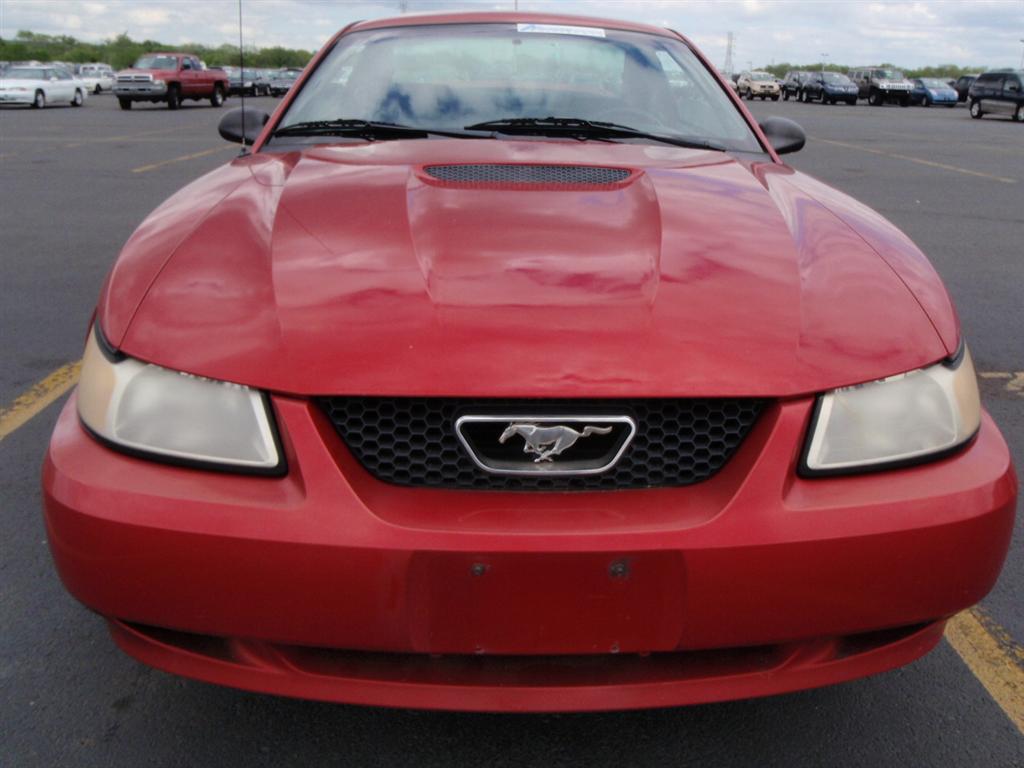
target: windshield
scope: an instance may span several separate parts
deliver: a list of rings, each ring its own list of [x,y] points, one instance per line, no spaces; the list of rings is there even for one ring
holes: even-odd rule
[[[361,31],[344,36],[309,78],[280,123],[279,128],[309,121],[347,119],[394,123],[426,129],[460,130],[470,125],[502,119],[555,117],[619,123],[648,133],[706,140],[740,151],[763,151],[749,128],[713,76],[683,42],[663,36],[590,27],[567,27],[536,24],[487,23],[414,26]]]
[[[872,76],[877,79],[888,80],[896,80],[903,79],[903,74],[897,70],[889,69],[877,69],[873,71]]]
[[[754,72],[750,74],[750,79],[756,81],[766,81],[775,79],[771,75],[765,72]]]
[[[143,56],[136,60],[133,66],[137,69],[177,70],[177,61],[176,57],[170,56]]]
[[[21,68],[15,67],[9,69],[2,74],[3,79],[32,80],[41,80],[46,79],[46,74],[44,69],[40,68]]]
[[[823,78],[826,83],[838,85],[844,85],[852,82],[844,75],[837,73],[827,72],[823,74]]]
[[[922,84],[927,88],[938,89],[944,89],[949,88],[949,84],[942,80],[934,78],[926,78],[921,80]]]

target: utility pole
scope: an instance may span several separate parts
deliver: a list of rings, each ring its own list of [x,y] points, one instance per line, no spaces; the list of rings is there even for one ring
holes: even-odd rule
[[[723,71],[726,75],[731,76],[733,73],[733,59],[734,37],[733,32],[729,31],[727,34],[727,46]]]

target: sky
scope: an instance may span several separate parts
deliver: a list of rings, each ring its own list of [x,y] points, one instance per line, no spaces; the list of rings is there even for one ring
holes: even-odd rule
[[[1022,66],[1024,27],[1024,0],[650,0],[519,0],[519,10],[589,15],[632,20],[670,27],[690,37],[720,68],[724,65],[728,32],[734,33],[734,70],[782,62],[808,63],[826,61],[856,65],[892,63],[908,68],[947,63],[990,67]],[[50,34],[65,34],[89,41],[100,41],[126,31],[133,39],[152,39],[171,44],[195,42],[214,46],[238,41],[238,0],[0,0],[0,37],[9,38],[21,29]],[[337,30],[351,21],[399,15],[404,8],[410,13],[450,10],[510,10],[513,0],[242,0],[246,47],[282,46],[315,50]]]

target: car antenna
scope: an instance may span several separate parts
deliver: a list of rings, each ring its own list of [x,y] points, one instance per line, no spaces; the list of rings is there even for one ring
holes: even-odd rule
[[[241,145],[240,157],[248,154],[245,141],[246,139],[245,100],[244,61],[243,31],[242,0],[238,0],[239,47],[239,73],[241,105],[242,140]]]

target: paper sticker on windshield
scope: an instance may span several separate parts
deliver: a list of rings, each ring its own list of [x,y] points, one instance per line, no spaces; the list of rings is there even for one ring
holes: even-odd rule
[[[517,26],[517,32],[558,34],[569,35],[575,35],[605,38],[605,30],[601,28],[575,26],[529,23],[519,23]]]

